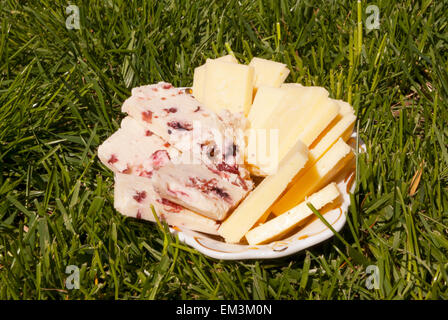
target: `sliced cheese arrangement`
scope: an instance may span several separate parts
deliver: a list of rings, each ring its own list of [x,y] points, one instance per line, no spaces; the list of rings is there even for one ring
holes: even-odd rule
[[[98,149],[99,160],[115,174],[114,206],[122,215],[154,222],[153,207],[159,219],[174,227],[183,228],[214,235],[228,243],[258,245],[280,240],[292,232],[300,230],[312,214],[308,202],[318,210],[336,202],[341,194],[333,181],[346,168],[353,165],[354,152],[347,142],[352,134],[356,118],[353,108],[346,102],[330,98],[328,91],[320,87],[285,82],[290,72],[287,65],[255,56],[248,64],[241,64],[232,54],[214,59],[207,59],[204,64],[195,68],[192,89],[177,88],[165,81],[132,89],[131,96],[123,103],[122,110],[126,115],[118,129]]]

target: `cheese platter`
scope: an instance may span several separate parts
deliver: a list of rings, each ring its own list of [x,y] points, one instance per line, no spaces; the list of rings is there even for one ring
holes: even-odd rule
[[[98,150],[99,160],[114,173],[114,206],[117,211],[132,218],[155,221],[154,211],[158,219],[167,223],[171,232],[188,245],[213,258],[229,260],[246,259],[273,259],[293,254],[327,239],[340,230],[345,223],[356,176],[356,154],[365,147],[354,131],[356,119],[354,109],[347,102],[330,98],[326,88],[285,82],[290,71],[285,64],[255,57],[248,65],[240,64],[234,56],[229,55],[209,60],[195,68],[192,88],[177,88],[168,82],[164,82],[133,88],[131,95],[123,104],[122,111],[126,116],[121,123],[121,127],[101,144]],[[325,223],[314,214],[309,203],[322,214]]]

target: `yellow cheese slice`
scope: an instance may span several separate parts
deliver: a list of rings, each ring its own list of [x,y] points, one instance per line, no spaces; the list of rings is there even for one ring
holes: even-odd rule
[[[248,116],[249,123],[251,128],[265,128],[268,121],[269,121],[272,114],[277,111],[281,108],[285,97],[288,91],[282,88],[276,88],[268,86],[260,86],[255,97]]]
[[[206,63],[194,69],[193,84],[192,88],[193,92],[193,94],[197,100],[203,103],[204,91],[205,75],[206,67]],[[233,56],[231,55],[227,55],[214,59],[207,59],[207,61],[212,60],[222,61],[232,63],[238,63],[237,59]]]
[[[336,123],[325,131],[315,142],[317,142],[310,147],[310,163],[318,160],[340,137],[345,141],[349,139],[353,131],[354,126],[356,117],[353,113],[348,113],[344,115],[340,114]]]
[[[328,91],[320,87],[306,87],[299,84],[282,84],[280,88],[271,88],[262,86],[257,93],[249,115],[249,120],[251,124],[251,130],[265,129],[265,132],[249,132],[247,145],[246,160],[252,174],[260,176],[267,176],[286,155],[297,140],[301,140],[309,147],[336,118],[340,111],[340,106],[336,101],[328,98]],[[278,140],[273,141],[272,137],[274,129],[278,130]],[[266,149],[270,151],[267,157]]]
[[[206,64],[204,64],[200,66],[195,68],[194,71],[193,80],[192,93],[197,100],[202,103],[203,103],[204,91],[204,84],[205,78]]]
[[[297,178],[296,178],[294,183],[278,201],[272,206],[271,211],[276,215],[280,215],[296,206],[304,200],[306,196],[308,196],[326,184],[352,159],[354,155],[350,146],[348,145],[340,138],[313,166],[305,171]]]
[[[260,133],[250,133],[249,137],[254,140],[248,139],[247,161],[250,166],[251,173],[261,176],[266,176],[270,174],[269,168],[272,168],[282,160],[299,139],[306,139],[308,145],[312,142],[337,114],[338,110],[338,106],[334,103],[329,106],[328,91],[320,87],[306,87],[299,84],[283,84],[279,92],[283,91],[281,99],[275,106],[275,111],[273,107],[267,109],[272,111],[268,118],[264,115],[258,115],[261,111],[262,107],[257,104],[256,109],[250,116],[255,126],[250,129],[266,129],[265,134],[260,137]],[[263,154],[263,150],[269,150],[278,151],[278,156],[276,160],[272,157],[275,164],[263,163],[260,159],[259,154],[255,158],[252,154],[254,151]],[[269,136],[273,134],[272,130],[277,130],[278,141],[274,141],[275,145],[270,144],[271,139],[261,139],[265,136]],[[262,156],[261,159],[265,160],[267,158]],[[257,144],[257,148],[253,147]]]
[[[336,199],[340,194],[338,189],[335,183],[331,183],[319,191],[309,197],[297,206],[285,213],[272,219],[265,223],[249,231],[245,236],[246,239],[250,245],[260,244],[269,242],[275,240],[291,231],[295,227],[302,221],[313,213],[311,209],[306,205],[310,203],[318,210],[319,210]]]
[[[279,129],[279,137],[281,137],[279,148],[279,159],[282,159],[296,142],[300,134],[304,134],[304,130],[309,122],[314,110],[317,110],[321,104],[326,102],[328,98],[328,91],[320,87],[309,87],[296,86],[287,88],[288,92],[282,107],[279,111],[273,114],[266,128],[271,129]]]
[[[285,64],[256,57],[254,57],[248,65],[254,67],[255,72],[254,79],[254,87],[257,92],[259,87],[264,86],[279,87],[289,75],[290,71]]]
[[[209,60],[206,64],[205,78],[204,82],[203,103],[209,108],[218,112],[223,109],[227,109],[232,112],[236,113],[243,112],[246,117],[248,115],[252,101],[253,85],[254,71],[253,67],[239,64],[216,60]]]
[[[279,165],[278,171],[274,174],[267,177],[245,198],[230,216],[229,218],[224,221],[218,231],[220,235],[224,238],[226,242],[233,243],[239,242],[243,237],[269,208],[286,188],[293,178],[304,166],[308,158],[308,150],[306,146],[299,141],[296,145]]]
[[[261,86],[258,90],[248,116],[250,128],[248,132],[247,149],[245,153],[249,170],[253,174],[260,176],[265,176],[275,171],[279,163],[278,148],[280,141],[277,129],[270,130],[265,128],[270,120],[273,113],[278,112],[281,108],[287,93],[285,89],[266,86]]]
[[[328,99],[321,104],[316,106],[307,120],[309,120],[302,132],[299,134],[298,139],[305,143],[308,147],[317,139],[320,134],[337,116],[341,107],[331,99]]]
[[[350,113],[354,114],[355,113],[353,108],[349,103],[342,100],[339,100],[331,99],[335,102],[340,106],[340,115],[345,115]]]
[[[245,156],[245,161],[246,161],[248,170],[254,175],[259,176],[267,176],[276,172],[280,162],[279,155],[279,146],[281,139],[279,136],[278,129],[266,129],[262,128],[260,129],[249,129],[247,133],[247,140]]]

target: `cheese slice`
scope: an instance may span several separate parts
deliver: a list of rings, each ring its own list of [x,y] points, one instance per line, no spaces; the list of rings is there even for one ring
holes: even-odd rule
[[[219,114],[207,108],[184,90],[177,88],[166,82],[160,82],[156,84],[143,86],[132,89],[132,95],[123,103],[122,110],[136,120],[148,130],[159,136],[173,147],[182,153],[181,163],[188,164],[203,164],[213,168],[217,171],[226,171],[222,177],[244,188],[248,186],[247,191],[251,189],[251,184],[249,174],[244,168],[243,161],[238,161],[240,152],[244,152],[245,145],[239,145],[245,141],[239,138],[234,129],[240,122],[237,116],[228,116],[224,109]],[[170,158],[174,162],[179,163],[179,158]]]
[[[223,109],[227,109],[232,112],[237,113],[242,112],[246,116],[248,115],[252,101],[254,71],[253,67],[244,65],[221,61],[211,60],[206,63],[204,94],[204,104],[209,108],[218,112]]]
[[[166,199],[160,197],[155,193],[150,179],[126,174],[115,173],[114,202],[114,206],[118,212],[126,216],[155,222],[155,219],[151,207],[152,204],[160,220],[166,221],[171,226],[183,227],[191,230],[203,232],[216,235],[219,224],[215,221],[193,212],[173,203]]]
[[[224,179],[203,165],[196,165],[180,164],[174,165],[170,164],[162,167],[154,171],[152,181],[155,191],[162,197],[182,206],[215,220],[222,220],[226,217],[228,212],[236,206],[247,193],[248,191]]]
[[[356,118],[355,114],[349,113],[344,115],[340,114],[335,124],[329,128],[324,131],[313,146],[310,147],[310,163],[316,161],[341,137],[345,142],[349,139],[352,134]]]
[[[304,200],[306,196],[308,196],[326,184],[353,158],[354,154],[351,147],[348,145],[340,138],[311,168],[309,168],[296,178],[294,183],[278,201],[272,206],[271,211],[276,215],[280,215],[296,206]]]
[[[317,138],[324,129],[335,119],[339,112],[340,108],[338,104],[331,99],[328,99],[321,104],[316,106],[309,117],[308,122],[303,130],[297,137],[309,147]]]
[[[308,197],[301,203],[292,209],[279,216],[276,217],[246,233],[245,237],[249,244],[253,245],[265,243],[279,239],[281,236],[286,234],[298,225],[302,221],[313,213],[307,204],[310,203],[318,210],[319,210],[336,199],[340,194],[338,189],[335,183],[331,183],[319,191]]]
[[[173,159],[180,156],[179,151],[173,148],[165,141],[144,127],[137,121],[130,117],[125,117],[121,123],[121,128],[119,129],[99,146],[98,151],[98,156],[102,163],[115,172],[119,172],[148,177],[152,175],[154,167],[158,167],[168,163],[170,158]]]
[[[288,91],[283,88],[278,88],[267,86],[260,86],[255,97],[248,116],[250,127],[256,129],[261,128],[265,128],[271,116],[274,112],[278,112],[281,108],[283,104],[284,99]]]
[[[192,91],[193,89],[193,94],[198,101],[203,103],[204,95],[205,79],[206,63],[194,69],[193,84]],[[207,59],[207,61],[212,60],[227,62],[232,63],[238,63],[237,59],[233,56],[231,55],[227,55],[214,59]]]
[[[193,78],[192,93],[197,100],[202,103],[203,103],[204,95],[205,77],[206,65],[204,64],[200,66],[195,68]]]
[[[342,116],[350,113],[353,114],[355,114],[355,112],[353,108],[349,103],[342,100],[331,99],[339,105],[340,109],[340,115],[342,115]]]
[[[332,121],[337,115],[339,111],[339,106],[328,98],[328,91],[321,87],[306,87],[299,84],[283,84],[277,91],[280,100],[274,106],[264,107],[261,102],[256,104],[253,112],[250,113],[251,126],[251,130],[255,130],[262,129],[266,130],[264,136],[259,133],[249,132],[248,137],[248,145],[246,155],[246,159],[250,167],[250,171],[254,174],[264,176],[270,174],[269,168],[274,167],[269,164],[264,164],[259,159],[258,153],[262,153],[264,149],[277,151],[278,158],[272,160],[276,163],[280,163],[285,156],[298,140],[303,141],[308,147]],[[277,130],[278,140],[274,140],[275,146],[270,143],[271,139],[263,138],[272,134],[271,130]],[[269,95],[273,101],[274,91],[270,89]],[[262,113],[263,108],[267,110],[268,115]],[[260,91],[263,98],[264,93],[263,88]]]
[[[288,75],[289,75],[290,71],[285,64],[277,62],[256,57],[254,57],[248,65],[254,67],[254,88],[256,92],[261,86],[265,86],[278,87],[284,82]]]
[[[299,140],[281,163],[276,173],[265,178],[240,204],[230,216],[222,224],[218,231],[220,235],[224,238],[226,242],[233,243],[239,242],[243,237],[263,215],[286,188],[293,178],[304,166],[308,158],[308,148],[303,144]]]
[[[274,113],[279,111],[284,103],[285,97],[289,90],[267,86],[260,86],[257,92],[249,113],[248,118],[250,128],[247,133],[247,150],[245,153],[249,171],[253,174],[259,176],[266,176],[276,170],[279,162],[278,148],[280,141],[278,134],[278,129],[266,129],[269,121]]]

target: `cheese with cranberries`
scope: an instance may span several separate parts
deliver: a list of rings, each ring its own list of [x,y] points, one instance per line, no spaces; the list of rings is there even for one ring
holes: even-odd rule
[[[239,186],[231,183],[203,165],[198,165],[179,164],[175,165],[167,165],[154,171],[152,182],[157,193],[162,197],[192,210],[206,216],[219,221],[225,218],[230,210],[234,208],[246,195],[247,191]]]
[[[217,222],[186,209],[181,206],[161,197],[154,192],[153,186],[151,180],[147,178],[118,173],[115,174],[114,201],[114,207],[122,214],[126,216],[149,221],[156,221],[150,205],[153,205],[159,219],[166,222],[168,225],[213,234],[217,234],[218,224]]]

